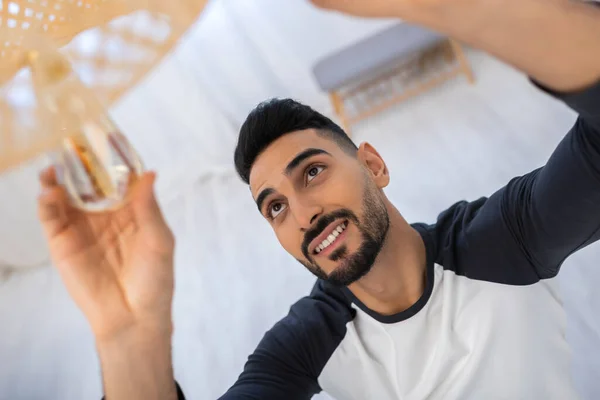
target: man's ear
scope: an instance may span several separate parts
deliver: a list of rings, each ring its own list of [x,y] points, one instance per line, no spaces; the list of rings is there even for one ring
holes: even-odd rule
[[[390,178],[388,169],[383,159],[372,145],[366,142],[360,144],[357,154],[358,159],[366,168],[368,172],[374,180],[376,184],[379,188],[384,188],[389,184]]]

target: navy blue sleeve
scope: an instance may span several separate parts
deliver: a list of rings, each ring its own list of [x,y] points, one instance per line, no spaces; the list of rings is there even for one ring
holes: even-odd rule
[[[340,290],[329,285],[322,281],[317,281],[311,295],[300,300],[292,306],[288,315],[281,320],[265,335],[254,352],[249,358],[242,373],[235,384],[222,396],[220,400],[307,400],[321,391],[318,378],[329,359],[346,334],[346,323],[353,318],[353,311]]]
[[[436,261],[445,267],[471,278],[516,285],[533,283],[540,279],[550,278],[556,275],[565,259],[574,252],[600,239],[600,82],[578,93],[563,94],[545,91],[561,100],[579,114],[573,127],[560,143],[545,166],[525,175],[513,179],[504,187],[488,198],[482,198],[473,202],[459,202],[441,214],[436,225],[429,226],[436,239]]]
[[[562,100],[579,114],[574,126],[558,146],[544,167],[526,176],[512,180],[506,188],[504,212],[508,222],[511,235],[520,243],[527,259],[534,267],[541,279],[556,276],[561,265],[570,254],[600,239],[600,82],[594,86],[581,92],[569,94],[549,93]]]
[[[186,400],[182,390],[178,383],[176,381],[176,384],[178,400]]]

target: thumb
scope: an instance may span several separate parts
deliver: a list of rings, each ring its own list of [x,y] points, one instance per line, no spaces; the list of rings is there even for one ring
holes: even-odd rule
[[[40,184],[42,191],[38,198],[38,217],[41,223],[47,238],[51,239],[65,230],[69,225],[69,201],[68,196],[63,187],[58,184],[56,170],[53,166],[42,171],[39,176]]]
[[[142,226],[149,223],[153,228],[167,226],[155,195],[154,185],[156,178],[156,172],[145,172],[142,176],[136,183],[132,195],[132,205],[134,214],[138,223]]]
[[[63,232],[69,225],[68,211],[69,205],[69,199],[63,188],[58,187],[54,187],[52,188],[45,188],[38,198],[38,217],[40,221],[47,239],[51,239]]]

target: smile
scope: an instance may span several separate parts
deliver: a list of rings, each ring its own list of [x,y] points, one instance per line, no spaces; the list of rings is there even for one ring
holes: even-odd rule
[[[333,244],[337,242],[340,237],[347,227],[348,223],[349,222],[345,221],[331,227],[332,228],[328,227],[324,233],[328,234],[321,242],[316,245],[313,251],[314,254],[318,254],[329,248]],[[324,236],[322,234],[318,239]],[[329,231],[328,233],[325,232]]]

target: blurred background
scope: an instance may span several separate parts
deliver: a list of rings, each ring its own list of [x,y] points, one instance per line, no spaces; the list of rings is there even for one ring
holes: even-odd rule
[[[291,304],[309,293],[315,278],[281,248],[267,223],[257,212],[248,188],[234,173],[233,156],[238,130],[250,109],[270,97],[292,97],[339,121],[327,92],[320,88],[312,68],[321,60],[398,23],[390,20],[365,20],[322,12],[303,0],[213,0],[173,52],[110,111],[112,116],[140,153],[148,168],[158,171],[158,197],[177,238],[174,355],[175,374],[189,399],[215,399],[236,380],[246,359],[267,329],[286,314]],[[575,120],[573,111],[531,86],[526,76],[475,49],[464,49],[476,83],[470,84],[466,76],[457,76],[353,125],[352,136],[356,142],[369,141],[386,159],[392,178],[386,193],[409,222],[434,222],[438,214],[455,202],[488,196],[512,179],[542,165]],[[47,253],[35,215],[38,162],[0,175],[0,263],[13,267],[0,269],[0,399],[99,399],[102,393],[99,366],[90,329],[47,260]],[[567,336],[573,351],[572,375],[583,399],[596,399],[600,389],[600,318],[600,293],[595,289],[600,279],[600,245],[593,245],[567,260],[559,277],[568,319]]]

